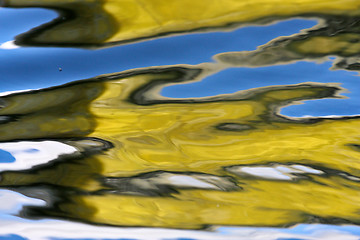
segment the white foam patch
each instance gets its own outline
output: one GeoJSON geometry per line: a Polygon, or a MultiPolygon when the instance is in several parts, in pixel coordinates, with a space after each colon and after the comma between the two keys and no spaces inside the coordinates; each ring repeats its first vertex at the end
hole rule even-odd
{"type": "Polygon", "coordinates": [[[238,166],[228,167],[228,171],[238,175],[247,175],[259,178],[269,179],[276,180],[293,180],[299,178],[299,176],[293,174],[314,174],[319,175],[324,174],[324,172],[316,169],[310,168],[312,167],[297,164],[295,165],[283,165],[277,164],[270,166],[238,166]]]}
{"type": "Polygon", "coordinates": [[[19,142],[0,143],[0,149],[10,153],[15,159],[15,162],[7,163],[0,163],[0,171],[13,170],[23,170],[30,169],[35,166],[48,163],[49,162],[56,159],[61,155],[68,154],[72,154],[78,151],[76,148],[66,144],[60,142],[54,141],[41,141],[37,142],[33,141],[23,141],[19,142]]]}
{"type": "Polygon", "coordinates": [[[10,50],[11,49],[16,49],[21,47],[17,45],[16,45],[13,39],[12,41],[8,41],[4,43],[3,42],[0,46],[0,49],[6,49],[10,50]]]}

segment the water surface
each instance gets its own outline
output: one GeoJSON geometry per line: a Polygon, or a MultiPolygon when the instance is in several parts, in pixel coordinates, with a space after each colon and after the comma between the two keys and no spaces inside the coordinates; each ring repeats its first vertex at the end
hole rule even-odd
{"type": "Polygon", "coordinates": [[[7,239],[359,239],[360,166],[359,59],[359,1],[289,1],[253,2],[222,0],[206,2],[182,1],[89,1],[69,0],[64,2],[7,0],[1,2],[0,19],[8,27],[2,28],[0,54],[1,91],[0,106],[0,202],[0,234],[7,239]]]}

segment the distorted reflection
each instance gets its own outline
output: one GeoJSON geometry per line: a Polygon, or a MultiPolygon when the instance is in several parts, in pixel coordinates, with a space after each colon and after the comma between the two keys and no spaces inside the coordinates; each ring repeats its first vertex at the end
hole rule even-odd
{"type": "MultiPolygon", "coordinates": [[[[343,75],[360,70],[359,53],[360,48],[359,13],[360,1],[309,1],[305,0],[285,1],[248,1],[218,0],[205,2],[183,0],[170,2],[157,0],[139,1],[81,1],[77,0],[57,1],[45,1],[4,0],[4,7],[41,7],[57,10],[59,17],[48,23],[16,37],[14,44],[8,46],[52,46],[94,48],[106,47],[173,34],[232,29],[246,25],[261,25],[296,17],[317,19],[319,23],[314,27],[289,36],[280,36],[252,51],[222,52],[213,57],[214,61],[191,65],[152,66],[103,75],[40,90],[2,94],[0,101],[0,152],[11,160],[0,161],[0,187],[29,197],[43,200],[46,204],[23,206],[19,214],[23,218],[58,218],[100,225],[200,229],[221,225],[236,225],[258,227],[285,227],[300,223],[349,224],[360,224],[359,209],[360,171],[360,112],[354,108],[349,115],[332,116],[290,117],[279,113],[281,109],[309,100],[344,99],[346,90],[360,95],[358,87],[346,89],[340,85],[349,78],[339,79],[338,83],[317,79],[289,84],[273,84],[247,89],[234,89],[233,93],[199,97],[166,97],[160,94],[165,87],[198,82],[234,68],[257,68],[278,65],[287,65],[302,61],[319,64],[331,61],[331,71],[342,71],[343,75]]],[[[353,106],[359,107],[359,103],[353,101],[353,106]]]]}
{"type": "MultiPolygon", "coordinates": [[[[3,7],[42,7],[58,11],[59,17],[50,22],[19,36],[16,40],[16,44],[23,45],[36,45],[43,46],[50,45],[61,46],[94,47],[110,46],[115,44],[141,40],[166,35],[191,31],[209,31],[220,28],[234,28],[242,24],[262,24],[289,17],[300,16],[335,19],[335,23],[341,26],[343,19],[342,14],[346,13],[345,22],[355,28],[360,3],[355,0],[316,1],[300,0],[285,1],[273,0],[268,3],[260,0],[252,1],[217,0],[205,1],[179,0],[170,2],[163,0],[132,0],[128,1],[96,0],[85,1],[79,0],[56,1],[46,0],[29,1],[25,0],[3,0],[3,7]]],[[[352,32],[345,31],[344,33],[339,32],[342,36],[329,39],[318,37],[309,40],[323,44],[323,40],[330,46],[331,42],[335,42],[357,38],[352,32]]],[[[343,48],[345,44],[340,44],[343,48]]]]}
{"type": "MultiPolygon", "coordinates": [[[[202,64],[198,66],[153,68],[103,76],[49,89],[7,95],[2,97],[4,107],[0,111],[3,116],[17,116],[15,120],[4,122],[1,127],[3,141],[28,138],[52,139],[73,148],[70,158],[65,155],[66,148],[62,148],[62,158],[50,165],[24,171],[6,171],[1,174],[1,185],[32,197],[49,196],[47,207],[25,207],[21,214],[28,217],[43,216],[60,217],[113,225],[173,227],[180,228],[200,228],[206,225],[252,225],[275,226],[317,221],[329,223],[358,222],[356,197],[358,193],[359,184],[357,160],[360,156],[357,138],[360,121],[357,116],[350,117],[306,118],[293,119],[278,114],[280,108],[296,101],[336,97],[343,89],[337,85],[309,83],[285,86],[271,86],[211,97],[187,99],[174,99],[162,97],[156,93],[166,84],[191,81],[211,70],[212,64],[202,64]],[[39,196],[35,190],[30,191],[26,188],[41,189],[39,196]],[[8,131],[15,126],[23,131],[8,131]],[[50,96],[53,101],[42,101],[50,96]],[[82,147],[84,154],[77,154],[82,147]],[[209,218],[209,214],[218,217],[209,218]]],[[[32,142],[34,149],[38,142],[32,142]]]]}

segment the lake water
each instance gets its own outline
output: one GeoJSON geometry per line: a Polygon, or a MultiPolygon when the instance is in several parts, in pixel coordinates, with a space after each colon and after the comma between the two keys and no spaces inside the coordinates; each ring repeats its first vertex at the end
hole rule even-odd
{"type": "Polygon", "coordinates": [[[76,239],[217,240],[266,239],[275,240],[360,239],[360,81],[360,2],[356,0],[298,0],[278,1],[210,0],[206,1],[174,0],[87,0],[0,0],[0,239],[76,239]]]}

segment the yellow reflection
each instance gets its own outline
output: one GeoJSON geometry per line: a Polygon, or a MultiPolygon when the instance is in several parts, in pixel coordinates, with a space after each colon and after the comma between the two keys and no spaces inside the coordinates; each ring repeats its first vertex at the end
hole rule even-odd
{"type": "Polygon", "coordinates": [[[299,16],[317,17],[346,15],[359,16],[360,3],[356,0],[334,0],[330,1],[316,0],[271,0],[256,0],[252,1],[242,0],[210,0],[206,1],[178,0],[169,1],[161,0],[68,0],[64,1],[44,0],[5,0],[3,6],[8,7],[41,7],[53,9],[60,13],[60,17],[49,24],[18,37],[17,43],[21,45],[51,45],[97,47],[118,43],[144,39],[170,34],[192,31],[205,31],[222,27],[232,28],[238,24],[245,24],[252,23],[261,24],[280,19],[299,16]]]}
{"type": "Polygon", "coordinates": [[[60,189],[54,205],[40,212],[41,216],[63,217],[100,224],[186,228],[194,229],[210,225],[284,226],[301,222],[354,223],[359,224],[360,152],[360,116],[339,118],[312,118],[292,119],[279,115],[279,108],[304,100],[337,97],[342,89],[337,85],[309,83],[253,89],[233,94],[193,99],[169,99],[158,96],[156,92],[166,84],[189,81],[200,78],[230,66],[264,66],[332,55],[344,57],[357,56],[360,47],[356,25],[348,24],[346,33],[337,30],[333,18],[350,19],[359,15],[360,4],[358,0],[335,0],[331,1],[313,0],[272,1],[218,0],[208,1],[118,0],[89,1],[69,0],[65,1],[8,0],[3,3],[8,7],[44,7],[58,10],[61,16],[52,23],[18,37],[17,44],[32,45],[92,46],[97,47],[155,37],[168,34],[225,27],[233,27],[237,24],[262,24],[275,20],[298,16],[320,16],[326,21],[319,29],[272,41],[254,51],[225,53],[215,56],[219,63],[194,67],[149,68],[132,72],[109,75],[50,89],[10,95],[1,98],[0,141],[12,141],[50,139],[76,145],[77,141],[83,137],[94,137],[113,143],[113,148],[95,152],[78,152],[71,158],[59,157],[58,162],[32,170],[1,173],[1,186],[11,188],[44,187],[60,189]]]}
{"type": "Polygon", "coordinates": [[[340,34],[337,36],[332,37],[318,36],[313,37],[306,40],[302,42],[296,43],[293,44],[296,50],[304,54],[313,54],[326,55],[336,53],[342,56],[349,56],[358,55],[360,48],[360,34],[345,33],[347,34],[340,34]]]}
{"type": "Polygon", "coordinates": [[[135,73],[103,76],[106,81],[94,82],[90,81],[27,94],[10,95],[4,98],[5,107],[0,110],[1,114],[19,114],[25,110],[18,103],[24,101],[34,104],[24,117],[12,122],[1,124],[2,140],[30,138],[32,132],[35,138],[63,137],[70,135],[77,125],[74,116],[86,116],[85,121],[93,123],[89,134],[85,132],[79,135],[99,138],[111,142],[114,147],[99,154],[70,161],[66,159],[56,165],[28,172],[2,172],[1,186],[33,186],[37,184],[49,184],[63,188],[62,193],[67,199],[56,204],[57,208],[41,212],[47,216],[57,216],[104,224],[132,226],[146,226],[188,228],[200,228],[206,225],[225,225],[282,226],[302,222],[322,221],[327,222],[347,222],[360,223],[358,213],[360,154],[358,149],[360,122],[358,117],[347,118],[309,119],[288,119],[277,114],[280,107],[295,101],[328,97],[334,97],[341,88],[335,85],[310,83],[287,86],[265,87],[222,96],[185,100],[163,99],[151,91],[160,88],[162,84],[175,82],[196,69],[187,68],[166,68],[135,73]],[[286,172],[289,163],[300,165],[304,170],[292,174],[284,172],[285,178],[251,176],[226,170],[232,166],[260,166],[273,167],[275,162],[286,172]],[[32,129],[36,125],[39,130],[35,133],[31,130],[26,135],[6,129],[15,125],[20,129],[32,129]],[[51,119],[47,119],[49,109],[57,110],[66,109],[65,114],[56,115],[51,119]],[[113,176],[112,185],[105,185],[102,180],[113,176]],[[42,99],[50,94],[55,101],[44,103],[42,99]],[[90,89],[82,96],[77,98],[78,89],[90,89]],[[221,181],[230,181],[242,188],[237,189],[221,181]],[[65,121],[72,121],[74,125],[61,124],[65,121]]]}
{"type": "MultiPolygon", "coordinates": [[[[183,228],[200,228],[207,225],[236,225],[259,226],[285,226],[296,223],[303,222],[320,221],[331,223],[344,219],[359,224],[358,208],[359,198],[359,183],[354,190],[349,186],[344,186],[342,180],[337,178],[321,179],[322,183],[316,183],[305,181],[299,183],[266,181],[245,181],[245,190],[238,192],[221,192],[198,190],[184,191],[173,197],[154,198],[148,197],[119,196],[113,195],[79,197],[84,205],[95,207],[95,211],[91,217],[92,221],[108,224],[140,226],[183,228]]],[[[89,215],[76,211],[82,218],[87,219],[89,215]]]]}

